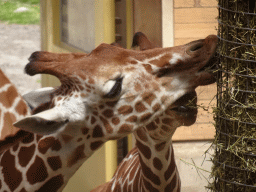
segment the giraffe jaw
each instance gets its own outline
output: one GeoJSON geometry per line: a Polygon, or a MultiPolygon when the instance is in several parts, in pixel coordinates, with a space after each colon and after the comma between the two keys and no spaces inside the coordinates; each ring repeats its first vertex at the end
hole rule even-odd
{"type": "Polygon", "coordinates": [[[183,116],[196,116],[197,114],[197,110],[196,106],[197,100],[197,96],[195,91],[192,91],[187,93],[181,97],[173,104],[175,106],[170,109],[170,110],[174,111],[178,114],[182,115],[183,116]]]}

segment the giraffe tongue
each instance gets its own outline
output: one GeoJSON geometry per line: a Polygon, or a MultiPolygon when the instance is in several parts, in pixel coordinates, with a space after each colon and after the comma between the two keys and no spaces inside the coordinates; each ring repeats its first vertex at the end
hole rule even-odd
{"type": "Polygon", "coordinates": [[[172,109],[172,110],[183,113],[189,112],[189,108],[186,106],[180,106],[178,107],[172,109]]]}

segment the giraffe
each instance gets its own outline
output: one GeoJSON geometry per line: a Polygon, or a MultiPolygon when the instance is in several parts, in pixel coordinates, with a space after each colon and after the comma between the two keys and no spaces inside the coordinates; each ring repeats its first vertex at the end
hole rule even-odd
{"type": "MultiPolygon", "coordinates": [[[[96,48],[89,54],[58,54],[41,51],[32,54],[25,68],[26,73],[30,75],[43,74],[50,74],[58,77],[62,85],[48,93],[47,101],[38,105],[32,114],[18,121],[14,125],[23,131],[19,138],[22,142],[16,142],[0,155],[0,168],[2,176],[0,180],[0,190],[13,191],[61,191],[69,179],[85,160],[91,156],[95,151],[107,141],[121,138],[135,131],[139,133],[145,127],[151,132],[149,136],[157,140],[160,136],[152,124],[166,119],[162,119],[162,114],[173,113],[181,120],[183,115],[177,115],[180,109],[186,112],[191,110],[180,106],[180,98],[191,94],[197,86],[211,83],[215,81],[213,75],[203,70],[216,49],[217,36],[210,36],[205,39],[185,45],[171,48],[158,48],[141,51],[130,50],[103,43],[96,48]]],[[[176,124],[172,126],[172,130],[167,129],[159,132],[170,136],[176,124]]],[[[141,143],[142,148],[148,148],[141,143]]]]}
{"type": "MultiPolygon", "coordinates": [[[[99,186],[90,192],[131,192],[129,191],[138,192],[150,191],[157,192],[181,192],[181,183],[174,156],[174,152],[171,139],[177,127],[182,126],[190,126],[196,121],[197,113],[196,102],[197,104],[197,98],[195,89],[180,97],[178,100],[177,100],[160,115],[155,120],[136,130],[135,130],[134,134],[136,141],[136,145],[127,155],[122,161],[118,167],[112,179],[108,182],[99,186]]],[[[140,50],[146,50],[156,48],[157,46],[151,43],[145,35],[144,33],[139,32],[135,34],[133,41],[133,47],[139,46],[140,50]]],[[[217,41],[216,36],[210,36],[214,42],[213,50],[215,50],[217,41]]],[[[211,68],[213,65],[214,59],[208,62],[207,66],[211,68]]],[[[199,49],[204,45],[198,45],[191,49],[199,49]]],[[[206,85],[215,82],[213,81],[202,85],[206,85]]]]}
{"type": "Polygon", "coordinates": [[[17,89],[16,88],[9,80],[0,68],[0,121],[0,140],[4,140],[6,137],[15,135],[15,134],[20,130],[12,125],[12,124],[19,119],[24,117],[30,114],[30,110],[27,105],[26,103],[18,93],[17,89]]]}

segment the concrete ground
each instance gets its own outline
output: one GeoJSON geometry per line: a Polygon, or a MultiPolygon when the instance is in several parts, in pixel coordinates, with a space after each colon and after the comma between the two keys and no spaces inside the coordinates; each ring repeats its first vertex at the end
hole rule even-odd
{"type": "Polygon", "coordinates": [[[180,174],[182,188],[181,192],[204,192],[209,191],[204,187],[208,185],[208,182],[212,164],[210,160],[211,156],[210,154],[214,152],[212,148],[210,148],[211,144],[211,142],[181,142],[177,143],[173,143],[174,147],[176,163],[180,174]],[[210,152],[205,155],[206,151],[210,152]]]}
{"type": "MultiPolygon", "coordinates": [[[[24,66],[28,63],[28,59],[32,52],[40,50],[40,30],[39,26],[35,25],[21,26],[23,25],[7,25],[0,22],[0,67],[6,74],[16,86],[21,94],[41,87],[40,82],[40,75],[31,77],[23,73],[24,66]]],[[[182,182],[182,192],[203,192],[207,191],[204,186],[206,186],[208,182],[209,173],[201,170],[190,164],[195,164],[196,166],[208,171],[212,170],[211,169],[211,162],[209,162],[210,157],[208,154],[205,159],[204,153],[210,146],[209,142],[185,142],[180,143],[174,143],[174,147],[176,159],[176,161],[182,182]]]]}
{"type": "Polygon", "coordinates": [[[16,86],[20,94],[23,94],[27,92],[41,87],[40,81],[42,76],[38,75],[31,77],[27,75],[23,72],[25,66],[28,62],[28,58],[29,58],[32,52],[40,50],[40,27],[37,25],[7,25],[3,23],[0,23],[0,68],[16,86]]]}

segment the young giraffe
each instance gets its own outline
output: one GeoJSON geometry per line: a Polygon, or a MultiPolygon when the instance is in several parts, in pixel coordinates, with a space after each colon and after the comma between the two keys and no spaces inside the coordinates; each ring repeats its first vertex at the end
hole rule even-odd
{"type": "MultiPolygon", "coordinates": [[[[23,118],[28,115],[30,114],[30,110],[21,96],[19,95],[17,90],[15,86],[13,85],[2,71],[0,68],[0,122],[0,140],[4,140],[6,137],[15,135],[15,134],[20,130],[12,125],[12,124],[19,119],[23,118]]],[[[0,152],[1,150],[1,145],[0,147],[0,152]]]]}
{"type": "MultiPolygon", "coordinates": [[[[197,113],[197,109],[188,107],[188,105],[192,106],[197,104],[197,98],[195,90],[192,90],[177,100],[159,116],[155,120],[136,130],[134,133],[136,141],[136,145],[127,155],[119,165],[111,181],[99,186],[90,192],[131,192],[129,191],[138,192],[142,192],[146,191],[153,192],[180,192],[181,188],[181,183],[178,171],[175,163],[174,152],[171,139],[177,127],[182,126],[190,126],[196,121],[197,113]]],[[[135,34],[133,44],[133,46],[139,46],[141,51],[155,48],[156,46],[151,43],[144,34],[139,32],[135,34]]],[[[203,42],[201,41],[202,44],[196,46],[190,50],[200,49],[210,40],[213,44],[212,51],[215,50],[217,40],[215,36],[211,36],[203,42]]],[[[144,104],[152,105],[153,100],[157,97],[145,99],[144,104]],[[149,101],[150,99],[150,103],[146,103],[149,101]]],[[[197,82],[199,86],[206,84],[201,82],[204,78],[197,82]]],[[[207,84],[213,83],[215,81],[208,81],[207,84]]],[[[211,67],[210,61],[207,67],[211,67]]]]}
{"type": "MultiPolygon", "coordinates": [[[[142,51],[129,50],[106,44],[101,44],[88,55],[64,54],[57,54],[46,52],[36,52],[31,55],[30,62],[24,70],[30,75],[44,73],[53,75],[59,78],[62,85],[49,95],[50,101],[44,103],[34,110],[36,113],[19,121],[14,126],[39,134],[46,134],[42,137],[25,132],[23,141],[6,150],[0,157],[0,168],[2,175],[0,189],[10,191],[61,191],[69,179],[85,160],[97,149],[110,139],[118,139],[136,130],[140,130],[146,125],[153,124],[167,111],[175,114],[178,99],[187,93],[193,92],[196,87],[200,85],[212,83],[214,79],[210,73],[203,71],[204,67],[214,52],[216,45],[216,36],[211,36],[203,40],[186,45],[172,48],[160,48],[142,51]]],[[[171,130],[166,130],[165,134],[171,134],[171,130]]],[[[155,131],[151,125],[150,132],[155,131]]]]}

